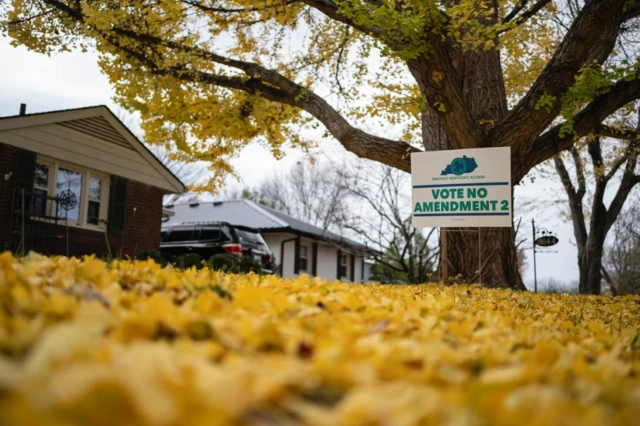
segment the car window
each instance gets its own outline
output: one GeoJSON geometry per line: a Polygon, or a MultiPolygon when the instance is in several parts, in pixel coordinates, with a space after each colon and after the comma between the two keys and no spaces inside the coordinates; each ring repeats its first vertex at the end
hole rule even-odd
{"type": "Polygon", "coordinates": [[[268,246],[260,234],[247,231],[238,229],[236,229],[236,232],[241,241],[244,241],[259,245],[266,246],[264,247],[268,246]]]}
{"type": "Polygon", "coordinates": [[[194,228],[173,228],[167,237],[166,241],[170,242],[187,241],[194,239],[194,228]]]}
{"type": "Polygon", "coordinates": [[[207,227],[201,229],[200,239],[203,240],[212,240],[216,241],[220,240],[220,228],[207,227]]]}

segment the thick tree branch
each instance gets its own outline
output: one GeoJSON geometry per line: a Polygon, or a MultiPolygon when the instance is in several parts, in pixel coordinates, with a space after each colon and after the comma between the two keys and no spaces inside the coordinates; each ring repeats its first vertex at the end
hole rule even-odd
{"type": "MultiPolygon", "coordinates": [[[[630,81],[620,80],[607,92],[598,96],[575,116],[573,120],[574,137],[567,135],[560,137],[561,125],[554,126],[535,140],[530,149],[522,154],[529,156],[527,164],[539,164],[554,156],[561,151],[571,148],[576,140],[592,132],[610,115],[630,102],[640,98],[640,79],[630,81]]],[[[529,171],[530,167],[517,168],[517,162],[514,166],[514,181],[518,181],[529,171]]]]}
{"type": "MultiPolygon", "coordinates": [[[[321,12],[327,16],[337,21],[348,25],[366,34],[368,34],[380,40],[388,33],[388,31],[378,26],[366,26],[358,23],[339,13],[338,10],[338,5],[331,0],[301,0],[302,2],[315,9],[321,12]]],[[[400,46],[390,46],[397,48],[400,46]]]]}
{"type": "MultiPolygon", "coordinates": [[[[455,68],[452,63],[445,43],[440,35],[428,32],[421,35],[430,46],[431,51],[428,57],[422,56],[407,61],[410,72],[414,77],[421,91],[432,107],[442,118],[444,129],[450,137],[451,148],[468,148],[477,146],[482,139],[482,130],[473,117],[469,108],[464,99],[455,68]]],[[[339,13],[337,4],[330,0],[301,0],[306,4],[318,10],[327,16],[335,20],[346,24],[364,33],[369,34],[394,50],[399,51],[406,47],[405,43],[394,42],[394,33],[376,26],[365,26],[339,13]]]]}
{"type": "Polygon", "coordinates": [[[265,5],[262,7],[240,8],[227,8],[212,6],[207,6],[203,1],[199,0],[182,0],[182,3],[189,5],[198,9],[205,12],[227,13],[228,14],[235,13],[239,13],[258,12],[275,8],[282,7],[292,4],[296,3],[300,0],[290,0],[284,1],[269,5],[265,5]]]}
{"type": "Polygon", "coordinates": [[[607,137],[618,139],[627,140],[640,140],[640,132],[636,129],[620,128],[616,128],[602,124],[595,127],[591,133],[598,136],[607,137]]]}
{"type": "Polygon", "coordinates": [[[607,212],[606,223],[606,231],[608,231],[616,220],[630,192],[640,181],[640,176],[635,175],[635,169],[637,165],[640,154],[640,141],[634,140],[629,143],[625,151],[626,163],[624,172],[618,190],[611,203],[607,212]]]}
{"type": "Polygon", "coordinates": [[[576,167],[576,172],[578,184],[578,189],[576,194],[581,201],[586,192],[586,182],[583,162],[578,151],[574,146],[570,151],[574,162],[576,167]]]}
{"type": "Polygon", "coordinates": [[[522,146],[524,151],[533,144],[535,137],[546,129],[558,114],[561,107],[560,99],[575,82],[574,78],[581,68],[592,63],[602,64],[609,56],[615,44],[622,20],[622,13],[626,0],[588,0],[573,23],[564,39],[553,56],[529,91],[507,116],[496,125],[492,132],[492,139],[500,141],[501,146],[522,146]],[[556,100],[551,108],[537,108],[542,96],[553,96],[556,100]]]}
{"type": "MultiPolygon", "coordinates": [[[[420,151],[406,143],[375,136],[354,127],[340,114],[323,99],[308,89],[297,84],[278,73],[253,63],[231,59],[196,47],[186,46],[171,40],[166,40],[147,34],[143,34],[115,26],[108,32],[98,32],[103,38],[157,75],[168,75],[183,81],[189,82],[211,84],[221,87],[238,90],[257,95],[269,100],[298,107],[308,112],[324,124],[327,129],[346,149],[360,157],[384,163],[408,172],[410,171],[410,153],[420,151]],[[130,43],[121,43],[118,36],[141,43],[142,47],[163,47],[193,54],[202,59],[241,70],[252,78],[233,77],[179,67],[164,68],[143,52],[139,52],[132,47],[130,43]]],[[[84,23],[84,17],[80,9],[73,9],[58,0],[46,0],[47,4],[56,8],[80,23],[84,23]]]]}
{"type": "Polygon", "coordinates": [[[587,146],[587,150],[591,158],[592,163],[594,170],[595,177],[597,182],[603,182],[603,180],[606,185],[605,176],[603,172],[604,166],[602,155],[601,147],[599,138],[595,138],[595,139],[589,142],[587,146]]]}
{"type": "MultiPolygon", "coordinates": [[[[640,141],[640,137],[638,132],[640,131],[640,111],[638,111],[638,120],[635,130],[623,129],[625,136],[630,136],[630,131],[637,136],[633,137],[629,137],[630,142],[627,146],[624,153],[613,163],[609,171],[606,176],[607,181],[611,179],[617,172],[620,167],[631,157],[637,153],[633,152],[638,149],[638,141],[640,141]]],[[[616,131],[615,134],[620,134],[620,131],[616,131]]]]}
{"type": "Polygon", "coordinates": [[[570,177],[569,173],[564,164],[564,162],[561,157],[557,156],[553,158],[555,168],[568,195],[570,199],[577,199],[577,192],[570,177]]]}
{"type": "Polygon", "coordinates": [[[628,157],[628,154],[625,149],[625,153],[619,156],[613,163],[608,173],[606,174],[604,179],[609,182],[617,172],[622,165],[626,162],[628,157]]]}
{"type": "Polygon", "coordinates": [[[640,16],[640,2],[636,1],[632,1],[634,2],[628,2],[626,10],[623,18],[625,21],[630,20],[636,18],[640,16]]]}

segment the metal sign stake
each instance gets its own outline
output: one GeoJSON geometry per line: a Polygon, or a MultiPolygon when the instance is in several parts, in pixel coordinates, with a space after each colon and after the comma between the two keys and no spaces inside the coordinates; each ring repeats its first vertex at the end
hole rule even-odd
{"type": "Polygon", "coordinates": [[[537,273],[536,260],[535,237],[536,233],[535,226],[535,222],[533,218],[532,220],[533,241],[532,248],[533,252],[534,270],[534,292],[537,293],[537,273]]]}
{"type": "Polygon", "coordinates": [[[448,273],[448,256],[447,237],[446,228],[441,228],[442,240],[441,248],[442,256],[442,280],[445,284],[448,283],[449,274],[448,273]]]}
{"type": "Polygon", "coordinates": [[[478,251],[479,271],[479,282],[480,286],[482,283],[482,268],[481,249],[481,238],[480,233],[481,231],[479,227],[478,229],[478,251]]]}

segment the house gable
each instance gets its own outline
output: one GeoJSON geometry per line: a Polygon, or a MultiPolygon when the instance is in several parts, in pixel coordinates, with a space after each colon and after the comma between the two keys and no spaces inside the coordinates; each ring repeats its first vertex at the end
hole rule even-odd
{"type": "Polygon", "coordinates": [[[185,191],[184,184],[167,169],[105,106],[0,118],[0,142],[35,152],[40,155],[62,160],[102,172],[123,177],[162,189],[168,193],[181,193],[185,191]]]}

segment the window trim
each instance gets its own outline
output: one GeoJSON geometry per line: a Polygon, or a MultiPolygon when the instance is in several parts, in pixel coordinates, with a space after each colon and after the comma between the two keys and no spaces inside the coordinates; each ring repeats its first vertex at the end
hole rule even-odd
{"type": "MultiPolygon", "coordinates": [[[[49,166],[48,187],[48,194],[57,196],[57,190],[58,170],[61,168],[77,172],[82,174],[82,186],[80,190],[80,199],[79,220],[68,220],[68,226],[83,229],[101,232],[105,232],[107,228],[109,209],[109,198],[111,179],[111,175],[61,160],[37,154],[36,163],[44,164],[49,166]],[[87,222],[88,207],[89,199],[89,185],[92,177],[101,179],[99,219],[98,225],[91,224],[87,222]]],[[[47,214],[52,215],[55,213],[51,200],[47,204],[47,214]]]]}

